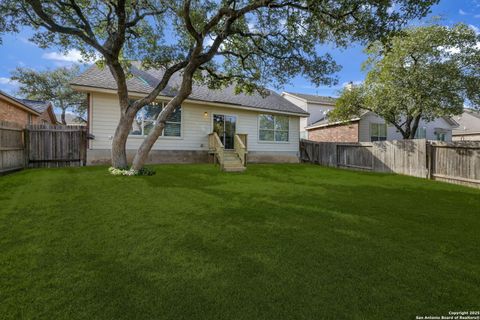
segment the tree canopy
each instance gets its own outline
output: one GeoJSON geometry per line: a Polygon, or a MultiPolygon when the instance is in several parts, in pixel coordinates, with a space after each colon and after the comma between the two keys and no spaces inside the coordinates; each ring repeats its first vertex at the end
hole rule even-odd
{"type": "Polygon", "coordinates": [[[67,110],[74,112],[78,116],[83,117],[87,108],[86,94],[74,91],[69,84],[72,79],[79,74],[80,68],[76,65],[72,67],[63,67],[52,70],[40,71],[20,67],[12,72],[12,80],[17,80],[20,84],[19,93],[29,99],[51,101],[55,106],[61,110],[61,122],[66,125],[65,115],[67,110]]]}
{"type": "Polygon", "coordinates": [[[394,36],[386,43],[374,42],[366,50],[369,57],[365,64],[365,68],[368,72],[365,82],[359,85],[345,88],[337,102],[336,108],[329,116],[334,119],[347,119],[360,114],[366,110],[374,112],[396,127],[403,137],[409,139],[414,138],[420,120],[431,121],[439,117],[460,114],[465,104],[469,104],[474,107],[480,107],[480,38],[471,27],[461,24],[451,27],[437,25],[409,28],[394,36]]]}
{"type": "Polygon", "coordinates": [[[234,83],[238,91],[249,92],[256,90],[262,92],[266,85],[281,85],[287,83],[293,76],[302,75],[317,85],[336,83],[336,78],[332,74],[340,68],[329,54],[318,54],[318,46],[327,43],[344,46],[354,41],[373,41],[400,29],[408,20],[421,17],[428,13],[430,6],[439,0],[344,0],[340,1],[312,0],[120,0],[113,1],[85,0],[54,1],[50,0],[3,0],[0,9],[10,22],[34,27],[36,31],[32,40],[42,47],[58,46],[66,50],[79,49],[86,58],[101,54],[103,64],[108,67],[117,83],[121,116],[112,144],[112,160],[115,167],[126,166],[125,143],[135,115],[146,104],[151,103],[166,86],[173,73],[182,72],[182,82],[176,94],[158,116],[156,126],[145,139],[134,160],[133,167],[140,168],[153,144],[163,130],[166,117],[191,94],[192,82],[199,81],[215,88],[234,83]],[[132,60],[139,60],[147,67],[156,67],[164,70],[163,77],[154,90],[143,98],[130,103],[126,83],[128,75],[128,62],[132,60]]]}

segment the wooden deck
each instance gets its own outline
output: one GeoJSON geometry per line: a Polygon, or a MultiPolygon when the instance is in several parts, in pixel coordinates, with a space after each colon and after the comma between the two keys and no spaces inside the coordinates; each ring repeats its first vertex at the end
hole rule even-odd
{"type": "Polygon", "coordinates": [[[242,172],[246,170],[247,158],[248,151],[247,148],[247,134],[235,134],[234,141],[234,150],[225,150],[225,148],[216,132],[214,132],[209,134],[209,153],[214,156],[214,163],[218,163],[221,169],[222,170],[228,172],[242,172]]]}

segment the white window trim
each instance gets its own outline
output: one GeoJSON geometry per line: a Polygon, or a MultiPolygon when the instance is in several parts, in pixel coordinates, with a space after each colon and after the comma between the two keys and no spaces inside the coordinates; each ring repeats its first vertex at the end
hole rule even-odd
{"type": "MultiPolygon", "coordinates": [[[[164,135],[164,131],[162,131],[162,133],[158,138],[158,139],[165,140],[180,140],[184,139],[184,110],[183,105],[180,106],[181,110],[180,131],[180,136],[166,136],[164,135]]],[[[130,138],[137,139],[146,139],[144,138],[148,136],[143,134],[141,135],[135,135],[129,134],[128,136],[129,140],[130,138]]],[[[163,111],[163,109],[167,103],[162,101],[160,102],[157,101],[162,108],[163,111]]],[[[147,121],[151,122],[155,122],[155,120],[146,120],[147,121]]],[[[143,123],[145,120],[142,120],[142,132],[143,130],[143,123]]],[[[168,122],[174,123],[178,123],[179,122],[175,122],[167,121],[168,122]]]]}
{"type": "MultiPolygon", "coordinates": [[[[290,130],[290,116],[286,115],[280,115],[265,113],[259,113],[257,117],[257,142],[261,144],[289,144],[291,143],[290,130]],[[260,116],[263,115],[270,115],[274,117],[274,126],[275,124],[275,118],[276,116],[287,117],[288,119],[288,139],[287,141],[265,140],[261,140],[260,137],[260,116]]],[[[274,131],[274,138],[275,136],[275,129],[261,129],[264,130],[270,130],[274,131]]],[[[284,132],[287,130],[279,130],[284,132]]]]}

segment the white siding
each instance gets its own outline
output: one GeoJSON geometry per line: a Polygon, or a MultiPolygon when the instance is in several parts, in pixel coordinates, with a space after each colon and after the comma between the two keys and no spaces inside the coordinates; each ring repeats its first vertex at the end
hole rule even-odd
{"type": "MultiPolygon", "coordinates": [[[[437,138],[435,134],[436,129],[440,128],[446,131],[446,141],[452,141],[452,127],[442,118],[438,118],[431,122],[420,121],[419,128],[426,127],[426,139],[431,140],[436,140],[437,138]]],[[[371,112],[363,115],[360,121],[359,128],[359,142],[370,142],[370,123],[385,123],[384,119],[371,112]]],[[[403,140],[402,136],[393,125],[387,123],[387,140],[403,140]]]]}
{"type": "MultiPolygon", "coordinates": [[[[373,113],[370,112],[361,117],[361,118],[359,122],[359,142],[369,142],[371,141],[370,134],[370,123],[385,123],[384,119],[380,117],[373,113]]],[[[390,132],[391,127],[387,127],[387,139],[390,140],[389,138],[390,132]]]]}
{"type": "MultiPolygon", "coordinates": [[[[152,149],[157,150],[208,150],[208,135],[212,130],[213,123],[212,118],[214,114],[237,115],[237,133],[248,133],[248,151],[287,152],[297,152],[299,148],[299,116],[289,116],[289,142],[266,142],[258,141],[258,115],[264,112],[195,104],[182,104],[182,137],[160,137],[152,149]]],[[[111,143],[120,114],[117,97],[113,94],[99,93],[92,93],[92,114],[91,133],[96,137],[91,143],[91,149],[111,149],[111,143]]],[[[144,137],[130,136],[127,142],[127,149],[138,149],[144,137]]]]}
{"type": "Polygon", "coordinates": [[[309,117],[305,117],[300,119],[300,130],[301,134],[304,133],[304,138],[307,138],[307,136],[305,128],[313,123],[318,121],[324,117],[326,112],[334,108],[330,105],[325,105],[313,103],[309,103],[304,100],[292,95],[288,94],[283,94],[282,96],[289,101],[297,106],[310,113],[309,117]]]}
{"type": "Polygon", "coordinates": [[[310,125],[324,118],[327,112],[333,109],[334,107],[330,105],[326,105],[309,103],[308,106],[308,110],[307,110],[310,114],[307,125],[310,125]]]}

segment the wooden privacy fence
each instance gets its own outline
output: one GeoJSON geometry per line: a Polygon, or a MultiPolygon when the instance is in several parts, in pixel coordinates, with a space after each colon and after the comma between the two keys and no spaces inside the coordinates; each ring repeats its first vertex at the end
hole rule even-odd
{"type": "Polygon", "coordinates": [[[28,125],[24,130],[19,124],[0,121],[0,174],[25,168],[77,166],[86,165],[87,132],[85,127],[79,126],[47,125],[49,124],[28,125]]]}
{"type": "Polygon", "coordinates": [[[0,174],[11,171],[22,169],[25,165],[24,131],[18,124],[0,121],[0,174]]]}
{"type": "Polygon", "coordinates": [[[389,172],[456,183],[473,186],[480,187],[480,143],[470,142],[461,142],[449,143],[428,141],[423,139],[416,140],[384,141],[365,143],[346,143],[318,142],[302,140],[300,144],[300,157],[303,162],[309,162],[327,166],[379,172],[389,172]]]}
{"type": "Polygon", "coordinates": [[[452,143],[438,142],[430,142],[428,146],[428,153],[431,160],[429,163],[429,178],[449,182],[480,187],[480,142],[468,141],[460,141],[452,143]]]}
{"type": "Polygon", "coordinates": [[[44,167],[54,167],[77,166],[86,165],[86,137],[87,134],[85,126],[75,126],[49,125],[43,124],[41,125],[28,125],[25,131],[26,145],[28,157],[27,160],[27,166],[31,168],[44,167]]]}

